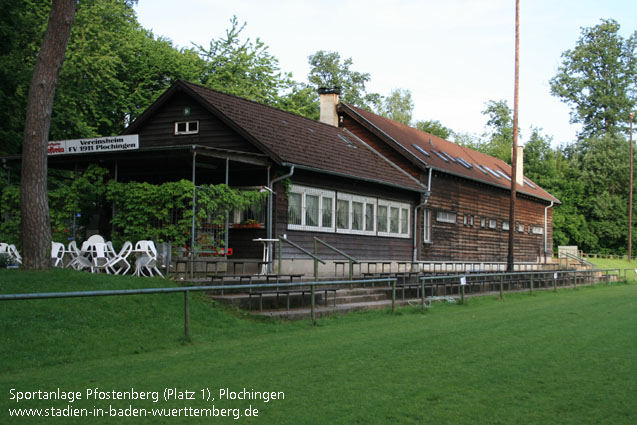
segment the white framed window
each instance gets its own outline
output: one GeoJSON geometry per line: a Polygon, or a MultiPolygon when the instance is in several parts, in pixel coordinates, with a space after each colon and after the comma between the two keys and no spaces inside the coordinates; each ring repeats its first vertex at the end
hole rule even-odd
{"type": "Polygon", "coordinates": [[[540,235],[544,233],[544,231],[543,227],[539,226],[533,226],[532,229],[532,233],[534,234],[538,234],[540,235]]]}
{"type": "Polygon", "coordinates": [[[481,225],[480,223],[481,228],[485,228],[486,226],[486,218],[482,217],[481,220],[481,225]]]}
{"type": "Polygon", "coordinates": [[[408,238],[410,233],[410,206],[409,204],[379,199],[378,202],[378,218],[377,223],[379,236],[397,237],[408,238]]]}
{"type": "Polygon", "coordinates": [[[440,222],[456,224],[456,214],[455,212],[443,211],[437,211],[436,221],[440,222]]]}
{"type": "Polygon", "coordinates": [[[180,135],[195,134],[199,133],[199,121],[182,121],[178,122],[175,122],[174,133],[176,135],[180,135]]]}
{"type": "Polygon", "coordinates": [[[292,185],[288,195],[288,229],[293,230],[309,230],[323,232],[330,232],[334,230],[335,212],[335,192],[302,186],[292,185]]]}
{"type": "Polygon", "coordinates": [[[492,229],[496,229],[497,227],[497,221],[494,219],[489,219],[489,228],[492,229]]]}
{"type": "Polygon", "coordinates": [[[509,221],[503,221],[502,226],[502,230],[509,230],[510,226],[509,228],[509,221]]]}
{"type": "Polygon", "coordinates": [[[376,210],[377,204],[376,198],[372,198],[338,192],[337,197],[336,215],[337,219],[337,232],[344,233],[372,235],[376,235],[376,210]]]}
{"type": "Polygon", "coordinates": [[[431,243],[432,241],[431,222],[431,211],[432,210],[426,209],[424,210],[423,211],[423,242],[426,243],[431,243]]]}
{"type": "Polygon", "coordinates": [[[518,223],[518,232],[523,233],[524,233],[525,225],[522,223],[518,223]]]}
{"type": "Polygon", "coordinates": [[[465,214],[463,217],[463,223],[466,227],[468,223],[468,215],[465,214]]]}

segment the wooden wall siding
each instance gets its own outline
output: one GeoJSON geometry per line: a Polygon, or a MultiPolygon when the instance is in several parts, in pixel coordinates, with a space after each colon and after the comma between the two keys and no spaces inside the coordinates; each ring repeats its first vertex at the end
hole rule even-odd
{"type": "Polygon", "coordinates": [[[422,181],[421,176],[421,170],[385,142],[381,140],[375,135],[347,115],[342,114],[343,120],[341,125],[339,126],[347,128],[347,129],[391,161],[400,167],[414,177],[422,181]]]}
{"type": "MultiPolygon", "coordinates": [[[[421,244],[421,260],[495,261],[506,261],[508,249],[508,230],[502,230],[502,223],[509,220],[509,192],[440,173],[433,173],[432,194],[427,206],[432,212],[432,243],[421,244]],[[439,222],[435,219],[437,210],[456,212],[456,224],[439,222]],[[464,215],[474,216],[474,225],[464,224],[464,215]],[[497,229],[489,229],[489,219],[497,219],[497,229]],[[486,228],[481,227],[481,217],[486,218],[486,228]]],[[[544,235],[537,235],[530,232],[529,225],[544,227],[544,208],[549,204],[539,202],[519,194],[516,206],[517,221],[525,225],[524,233],[518,232],[515,224],[515,261],[536,261],[539,254],[543,251],[544,235]]],[[[551,248],[550,239],[552,235],[552,211],[549,210],[548,233],[549,251],[551,248]]]]}
{"type": "MultiPolygon", "coordinates": [[[[287,234],[288,238],[313,253],[314,248],[313,235],[359,260],[376,260],[380,259],[397,260],[410,260],[412,255],[413,238],[394,238],[319,232],[287,230],[288,216],[287,212],[288,204],[284,186],[279,183],[276,187],[274,225],[275,230],[274,237],[283,234],[287,234]]],[[[364,182],[358,182],[347,179],[313,173],[297,171],[291,179],[293,184],[302,185],[363,195],[410,203],[413,207],[421,194],[413,192],[400,190],[364,182]]],[[[283,244],[282,258],[309,259],[306,255],[287,244],[283,244]]],[[[321,246],[319,253],[321,258],[329,260],[345,260],[345,258],[321,246]]],[[[275,248],[275,259],[278,254],[275,248]]]]}
{"type": "Polygon", "coordinates": [[[229,248],[233,248],[233,255],[230,259],[263,259],[263,243],[253,241],[253,239],[260,238],[266,238],[266,229],[230,229],[229,240],[229,248]]]}
{"type": "Polygon", "coordinates": [[[227,149],[245,152],[259,152],[256,147],[244,139],[237,133],[191,98],[184,94],[176,94],[149,119],[139,131],[140,139],[140,147],[145,148],[149,147],[196,144],[223,149],[227,149]],[[174,135],[174,126],[176,121],[192,121],[199,120],[200,129],[198,134],[192,135],[174,135]],[[191,116],[185,117],[183,112],[186,105],[191,108],[191,116]]]}

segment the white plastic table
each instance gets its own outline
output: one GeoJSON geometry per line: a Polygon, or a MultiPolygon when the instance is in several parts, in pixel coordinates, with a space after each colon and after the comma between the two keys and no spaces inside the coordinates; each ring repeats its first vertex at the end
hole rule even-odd
{"type": "Polygon", "coordinates": [[[279,241],[279,239],[275,239],[257,238],[252,241],[264,243],[263,244],[264,249],[263,254],[263,263],[261,267],[260,275],[264,275],[268,274],[269,256],[270,251],[272,246],[271,244],[279,241]]]}

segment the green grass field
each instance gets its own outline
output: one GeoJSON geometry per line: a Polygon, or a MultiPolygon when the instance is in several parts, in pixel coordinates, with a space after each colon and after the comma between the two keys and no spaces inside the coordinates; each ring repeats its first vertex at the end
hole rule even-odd
{"type": "MultiPolygon", "coordinates": [[[[323,319],[314,327],[308,321],[294,322],[259,320],[215,304],[199,293],[191,301],[192,342],[183,341],[183,296],[179,294],[55,300],[0,302],[0,423],[218,423],[291,424],[637,424],[637,331],[637,284],[614,284],[533,293],[506,294],[502,302],[491,296],[470,299],[465,305],[438,304],[423,314],[415,307],[405,307],[394,315],[384,310],[323,319]],[[10,418],[9,408],[65,409],[68,405],[80,409],[138,409],[174,409],[181,417],[105,417],[10,418]],[[87,390],[109,391],[156,391],[160,400],[86,400],[87,390]],[[10,400],[19,391],[58,391],[79,391],[82,399],[71,403],[65,400],[10,400]],[[219,400],[220,388],[238,392],[246,390],[284,392],[284,400],[219,400]],[[258,417],[233,417],[235,410],[223,411],[230,417],[196,418],[183,415],[213,406],[217,409],[258,409],[258,417]],[[194,400],[163,400],[164,390],[193,391],[194,400]],[[206,400],[208,388],[215,400],[206,400]]],[[[43,273],[0,270],[0,293],[45,292],[167,286],[169,281],[128,277],[116,277],[59,270],[43,273]]]]}

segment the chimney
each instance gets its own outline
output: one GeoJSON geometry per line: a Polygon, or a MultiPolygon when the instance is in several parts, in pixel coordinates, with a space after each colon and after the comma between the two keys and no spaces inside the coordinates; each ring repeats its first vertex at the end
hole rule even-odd
{"type": "Polygon", "coordinates": [[[319,88],[318,92],[320,100],[320,122],[337,127],[338,127],[338,117],[336,109],[339,100],[340,88],[336,87],[331,88],[319,88]]]}
{"type": "Polygon", "coordinates": [[[523,170],[523,158],[524,146],[517,146],[517,150],[516,173],[516,184],[522,187],[524,183],[523,178],[524,177],[523,170]]]}

